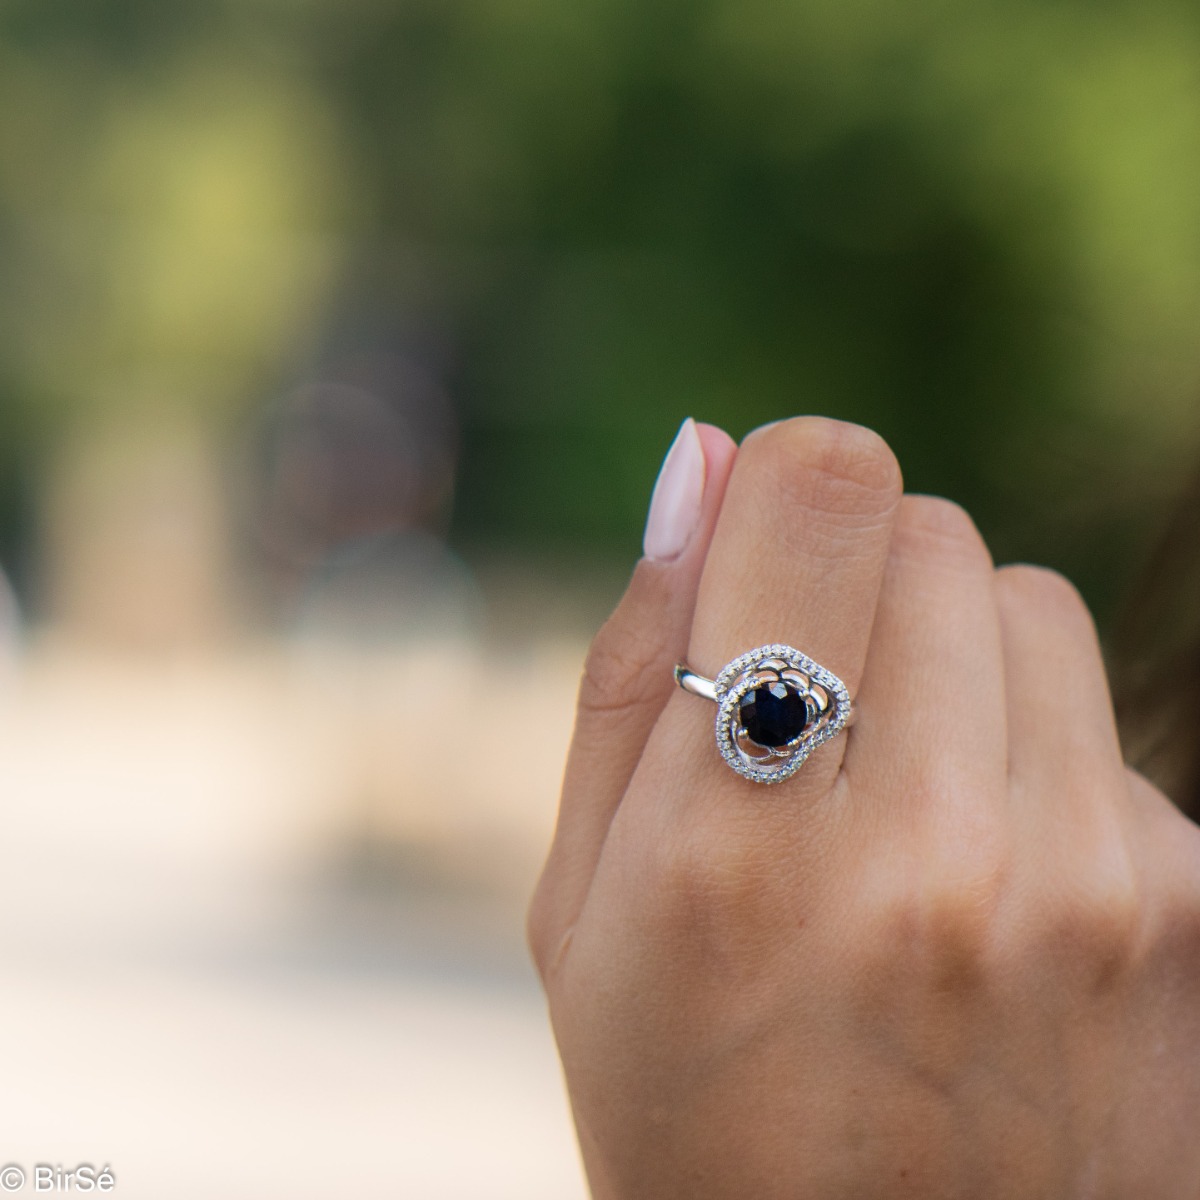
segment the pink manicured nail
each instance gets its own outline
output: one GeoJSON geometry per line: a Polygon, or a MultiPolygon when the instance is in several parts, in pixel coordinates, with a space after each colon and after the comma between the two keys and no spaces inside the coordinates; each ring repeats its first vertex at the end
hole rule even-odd
{"type": "Polygon", "coordinates": [[[679,556],[686,547],[699,520],[705,483],[706,465],[703,449],[695,422],[690,416],[683,423],[667,454],[655,485],[644,534],[643,549],[646,557],[661,562],[671,561],[679,556]]]}

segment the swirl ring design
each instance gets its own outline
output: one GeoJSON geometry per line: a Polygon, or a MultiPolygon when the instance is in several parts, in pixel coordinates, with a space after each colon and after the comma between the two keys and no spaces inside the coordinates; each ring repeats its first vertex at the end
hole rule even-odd
{"type": "Polygon", "coordinates": [[[844,683],[833,673],[791,645],[773,644],[756,648],[730,661],[712,681],[692,671],[685,663],[675,667],[675,679],[686,690],[718,703],[715,727],[717,747],[724,761],[737,773],[754,782],[773,784],[791,777],[817,747],[846,729],[854,721],[854,707],[844,683]]]}

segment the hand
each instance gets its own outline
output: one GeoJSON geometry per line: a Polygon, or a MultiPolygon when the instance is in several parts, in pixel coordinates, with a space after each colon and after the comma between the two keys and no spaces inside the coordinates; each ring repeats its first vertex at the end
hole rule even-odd
{"type": "Polygon", "coordinates": [[[1083,601],[1060,575],[1022,565],[997,570],[968,516],[946,500],[902,495],[899,470],[885,443],[863,428],[810,417],[765,427],[736,447],[712,427],[687,427],[694,469],[674,453],[672,496],[647,532],[659,558],[640,561],[625,598],[590,650],[553,848],[530,912],[530,941],[545,984],[589,1178],[597,1200],[773,1200],[903,1197],[1192,1200],[1200,1195],[1200,832],[1151,786],[1124,766],[1096,635],[1083,601]],[[741,652],[776,640],[796,646],[841,676],[859,703],[856,726],[818,749],[793,778],[773,786],[749,783],[724,766],[713,743],[713,705],[674,688],[670,669],[679,659],[710,676],[741,652]]]}

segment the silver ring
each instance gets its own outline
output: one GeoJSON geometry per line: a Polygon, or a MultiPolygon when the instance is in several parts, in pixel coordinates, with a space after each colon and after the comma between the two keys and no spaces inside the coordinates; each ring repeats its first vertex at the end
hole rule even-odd
{"type": "Polygon", "coordinates": [[[716,742],[722,757],[733,770],[753,782],[776,783],[793,775],[816,747],[850,727],[857,713],[844,683],[833,673],[791,646],[775,644],[754,649],[733,660],[713,679],[700,675],[682,662],[674,668],[674,677],[683,690],[717,703],[716,742]]]}

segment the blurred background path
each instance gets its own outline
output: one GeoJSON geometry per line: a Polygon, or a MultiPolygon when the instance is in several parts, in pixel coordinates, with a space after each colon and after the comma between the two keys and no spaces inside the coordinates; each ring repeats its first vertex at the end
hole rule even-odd
{"type": "Polygon", "coordinates": [[[6,691],[0,726],[0,1080],[0,1158],[18,1163],[111,1164],[122,1195],[151,1198],[390,1196],[438,1200],[567,1200],[584,1195],[545,1011],[521,943],[521,906],[550,823],[577,659],[565,648],[524,669],[520,683],[543,694],[554,718],[544,732],[547,758],[512,795],[497,797],[484,764],[521,736],[518,714],[448,775],[427,759],[421,729],[402,720],[377,736],[345,711],[346,695],[421,686],[431,662],[393,662],[384,669],[271,649],[160,664],[97,658],[45,643],[34,648],[6,691]],[[346,770],[365,760],[373,763],[360,808],[346,804],[346,770]],[[418,830],[405,841],[387,834],[388,823],[418,830]],[[377,808],[384,794],[396,799],[393,812],[377,808]]]}

